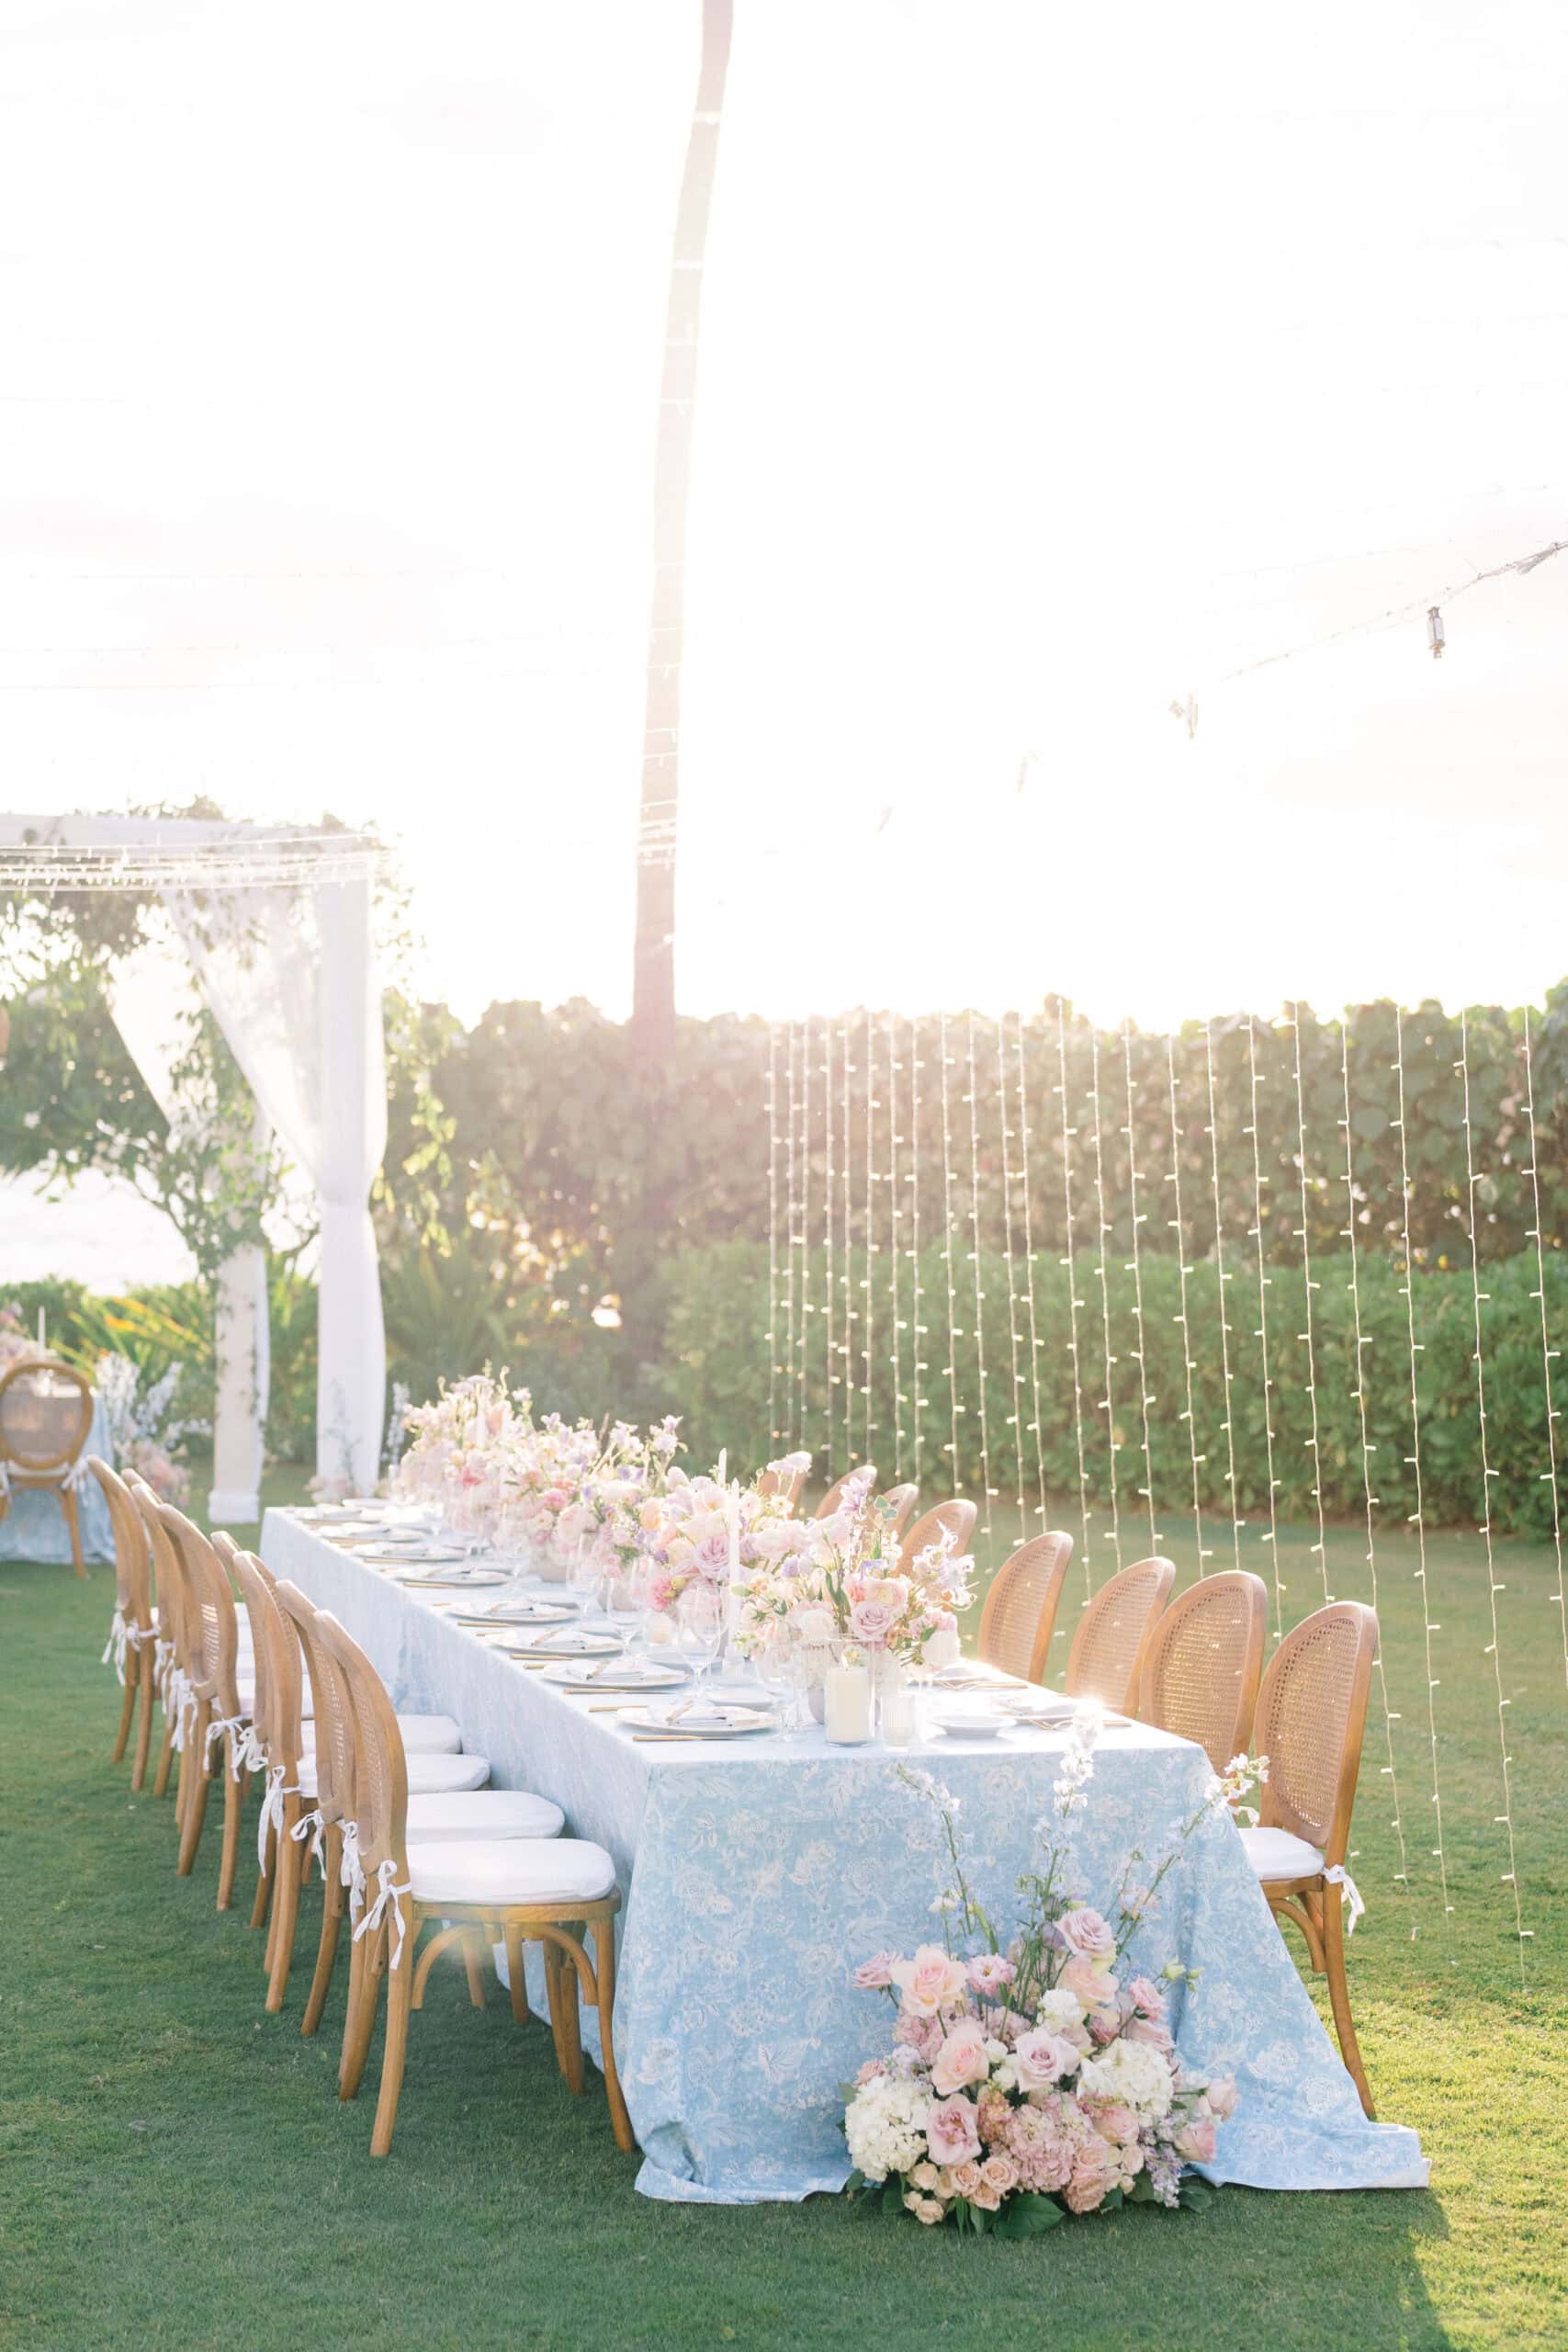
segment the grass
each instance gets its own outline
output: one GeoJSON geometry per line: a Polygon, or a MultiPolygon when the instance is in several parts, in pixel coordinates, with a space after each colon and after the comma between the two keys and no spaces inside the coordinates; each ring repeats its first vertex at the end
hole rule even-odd
{"type": "MultiPolygon", "coordinates": [[[[110,1574],[0,1566],[0,1875],[5,1928],[0,1993],[0,2342],[42,2352],[351,2346],[462,2351],[711,2346],[1050,2346],[1088,2352],[1149,2344],[1171,2352],[1253,2352],[1269,2347],[1562,2347],[1568,2273],[1568,1988],[1560,1944],[1568,1836],[1563,1672],[1552,1556],[1519,1544],[1500,1553],[1504,1644],[1529,1989],[1521,1993],[1502,1829],[1489,1594],[1476,1544],[1439,1538],[1429,1548],[1450,1917],[1443,1914],[1433,1862],[1424,1643],[1406,1546],[1380,1544],[1387,1665],[1413,1891],[1400,1892],[1379,1725],[1369,1736],[1354,1867],[1371,1908],[1350,1955],[1364,2052],[1382,2114],[1418,2128],[1434,2168],[1429,2193],[1284,2197],[1228,2188],[1200,2216],[1131,2211],[1023,2245],[963,2242],[855,2213],[835,2199],[749,2210],[667,2208],[637,2198],[599,2098],[566,2094],[540,2029],[519,2034],[496,1996],[481,2017],[441,1971],[415,2030],[394,2156],[370,2164],[368,2101],[339,2106],[333,2033],[301,2041],[298,1985],[282,2018],[265,2016],[244,1863],[236,1911],[213,1911],[218,1838],[209,1833],[192,1880],[175,1879],[170,1805],[132,1796],[108,1760],[118,1691],[96,1660],[111,1603],[110,1574]]],[[[1321,1573],[1299,1530],[1280,1548],[1289,1616],[1310,1608],[1321,1573]]],[[[1362,1539],[1331,1534],[1327,1570],[1337,1590],[1364,1591],[1362,1539]]]]}

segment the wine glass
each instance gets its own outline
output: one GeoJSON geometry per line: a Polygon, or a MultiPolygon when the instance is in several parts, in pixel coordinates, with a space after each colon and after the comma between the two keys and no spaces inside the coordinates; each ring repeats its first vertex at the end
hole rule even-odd
{"type": "Polygon", "coordinates": [[[675,1611],[675,1645],[682,1657],[695,1668],[699,1689],[705,1684],[708,1672],[718,1652],[723,1628],[723,1617],[718,1597],[709,1585],[698,1581],[680,1595],[675,1611]]]}
{"type": "Polygon", "coordinates": [[[784,1729],[794,1729],[804,1693],[804,1676],[796,1672],[797,1647],[782,1623],[771,1629],[751,1661],[756,1679],[773,1702],[784,1729]]]}
{"type": "Polygon", "coordinates": [[[579,1540],[569,1567],[569,1584],[576,1597],[581,1617],[585,1620],[592,1611],[604,1580],[602,1567],[595,1551],[585,1536],[579,1540]]]}
{"type": "Polygon", "coordinates": [[[645,1578],[637,1564],[620,1560],[614,1565],[606,1581],[605,1613],[627,1651],[639,1645],[642,1639],[641,1627],[645,1604],[645,1578]]]}

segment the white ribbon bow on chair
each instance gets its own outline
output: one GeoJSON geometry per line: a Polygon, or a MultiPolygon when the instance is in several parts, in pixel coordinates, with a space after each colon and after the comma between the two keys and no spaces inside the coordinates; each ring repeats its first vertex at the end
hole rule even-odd
{"type": "Polygon", "coordinates": [[[246,1770],[255,1774],[267,1769],[266,1750],[257,1732],[254,1719],[247,1719],[243,1721],[243,1734],[236,1738],[231,1751],[231,1767],[234,1780],[239,1781],[246,1770]]]}
{"type": "Polygon", "coordinates": [[[1348,1917],[1346,1922],[1345,1932],[1348,1937],[1353,1935],[1356,1926],[1365,1913],[1366,1905],[1354,1882],[1341,1864],[1325,1869],[1324,1875],[1325,1883],[1343,1887],[1348,1905],[1348,1917]]]}
{"type": "MultiPolygon", "coordinates": [[[[258,1858],[261,1873],[266,1875],[268,1833],[271,1828],[281,1838],[285,1819],[284,1799],[288,1794],[299,1794],[298,1786],[284,1788],[286,1766],[278,1763],[269,1770],[263,1798],[258,1826],[258,1858]]],[[[293,1834],[299,1836],[297,1827],[293,1834]]]]}
{"type": "Polygon", "coordinates": [[[152,1636],[154,1643],[154,1681],[161,1690],[164,1688],[173,1659],[174,1649],[172,1641],[157,1634],[154,1629],[152,1636]]]}
{"type": "Polygon", "coordinates": [[[191,1717],[197,1702],[189,1679],[182,1669],[175,1665],[172,1669],[165,1699],[165,1711],[174,1713],[175,1724],[172,1745],[175,1750],[183,1752],[191,1717]]]}
{"type": "Polygon", "coordinates": [[[357,1920],[366,1894],[367,1880],[359,1858],[356,1823],[345,1819],[342,1825],[342,1853],[340,1870],[341,1883],[349,1891],[351,1918],[357,1920]]]}
{"type": "Polygon", "coordinates": [[[396,1860],[389,1856],[378,1865],[377,1874],[378,1894],[354,1930],[354,1940],[378,1928],[389,1903],[392,1907],[392,1918],[396,1932],[396,1939],[389,1964],[394,1971],[399,1967],[407,1929],[400,1899],[412,1892],[412,1883],[396,1884],[396,1860]]]}
{"type": "Polygon", "coordinates": [[[107,1666],[112,1657],[118,1680],[122,1686],[125,1681],[125,1654],[128,1642],[131,1637],[131,1629],[128,1628],[118,1602],[113,1612],[109,1634],[100,1663],[107,1666]]]}
{"type": "Polygon", "coordinates": [[[302,1842],[308,1835],[311,1840],[305,1865],[307,1873],[312,1861],[320,1860],[323,1880],[326,1875],[324,1847],[324,1816],[318,1805],[301,1817],[293,1826],[290,1834],[295,1842],[302,1842]]]}
{"type": "MultiPolygon", "coordinates": [[[[214,1746],[228,1734],[233,1735],[234,1753],[237,1754],[242,1737],[249,1728],[247,1717],[238,1714],[231,1718],[215,1718],[209,1724],[206,1734],[209,1766],[214,1746]]],[[[234,1778],[239,1779],[239,1772],[235,1770],[234,1778]]]]}

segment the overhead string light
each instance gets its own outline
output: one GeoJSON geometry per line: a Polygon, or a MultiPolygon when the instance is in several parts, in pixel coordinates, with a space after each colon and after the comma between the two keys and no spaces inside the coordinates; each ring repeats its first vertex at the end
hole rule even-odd
{"type": "Polygon", "coordinates": [[[801,1146],[798,1200],[801,1254],[797,1370],[797,1396],[798,1445],[802,1451],[812,1451],[808,1414],[808,1357],[811,1325],[810,1269],[811,1050],[811,1023],[808,1015],[802,1022],[801,1070],[801,1146]]]}
{"type": "Polygon", "coordinates": [[[1427,1711],[1435,1844],[1431,1851],[1438,1865],[1446,1933],[1450,1937],[1450,1964],[1456,1966],[1448,1923],[1454,1912],[1448,1883],[1440,1780],[1436,1692],[1440,1681],[1433,1673],[1432,1636],[1442,1629],[1431,1622],[1426,1538],[1416,1357],[1423,1346],[1416,1338],[1415,1265],[1410,1229],[1411,1186],[1408,1161],[1405,1085],[1402,1011],[1395,1005],[1395,1040],[1398,1116],[1395,1123],[1400,1139],[1402,1236],[1404,1267],[1404,1294],[1406,1303],[1410,1405],[1413,1453],[1405,1464],[1413,1469],[1415,1509],[1409,1519],[1416,1532],[1418,1565],[1413,1574],[1420,1588],[1427,1689],[1427,1711]]]}
{"type": "Polygon", "coordinates": [[[835,1150],[838,1096],[834,1084],[832,1020],[824,1017],[822,1074],[824,1114],[825,1173],[823,1206],[825,1283],[822,1315],[824,1382],[823,1400],[824,1480],[830,1485],[835,1477],[835,1424],[833,1408],[838,1380],[835,1328],[837,1292],[835,1267],[835,1218],[838,1198],[835,1150]]]}
{"type": "Polygon", "coordinates": [[[890,1012],[886,1023],[888,1107],[888,1169],[889,1338],[888,1353],[894,1417],[895,1481],[902,1484],[904,1472],[904,1393],[902,1376],[902,1335],[904,1324],[900,1310],[900,1272],[902,1208],[898,1152],[899,1142],[898,1079],[902,1071],[897,1054],[895,1017],[890,1012]]]}
{"type": "Polygon", "coordinates": [[[983,1271],[980,1240],[980,1171],[975,1012],[971,1008],[967,1015],[967,1067],[970,1137],[970,1217],[976,1371],[976,1389],[980,1432],[984,1510],[983,1520],[988,1554],[994,1558],[992,1502],[995,1497],[988,1437],[985,1345],[983,1271]]]}
{"type": "Polygon", "coordinates": [[[1224,1406],[1223,1430],[1226,1445],[1227,1470],[1225,1476],[1232,1531],[1234,1563],[1238,1570],[1241,1566],[1241,1532],[1244,1522],[1239,1511],[1236,1483],[1230,1344],[1231,1330],[1225,1285],[1234,1278],[1224,1264],[1224,1221],[1221,1192],[1213,1033],[1210,1020],[1203,1023],[1211,1174],[1214,1227],[1213,1247],[1216,1273],[1216,1302],[1220,1345],[1224,1406]]]}
{"type": "Polygon", "coordinates": [[[786,1413],[789,1449],[794,1450],[799,1431],[795,1415],[795,1384],[797,1340],[796,1248],[798,1227],[797,1155],[798,1114],[795,1026],[792,1019],[786,1025],[787,1069],[787,1161],[785,1350],[782,1405],[786,1413]]]}
{"type": "Polygon", "coordinates": [[[1184,1375],[1185,1409],[1182,1416],[1188,1430],[1196,1551],[1200,1578],[1205,1574],[1204,1563],[1213,1555],[1203,1544],[1201,1471],[1206,1457],[1199,1452],[1194,1406],[1193,1375],[1197,1368],[1191,1351],[1189,1287],[1191,1268],[1186,1246],[1180,1182],[1180,1159],[1183,1131],[1179,1122],[1174,1035],[1168,1034],[1166,1041],[1171,1152],[1170,1183],[1172,1214],[1167,1224],[1176,1236],[1178,1263],[1179,1310],[1174,1319],[1180,1332],[1184,1375]]]}
{"type": "Polygon", "coordinates": [[[769,1209],[767,1344],[769,1362],[769,1408],[770,1444],[779,1446],[778,1403],[779,1387],[778,1335],[779,1279],[778,1274],[779,1164],[778,1095],[778,1025],[770,1023],[768,1059],[769,1209]]]}
{"type": "Polygon", "coordinates": [[[1098,1230],[1098,1270],[1103,1344],[1104,1392],[1100,1403],[1106,1423],[1109,1473],[1109,1533],[1117,1569],[1122,1566],[1120,1523],[1120,1507],[1116,1456],[1120,1450],[1115,1422],[1113,1371],[1117,1359],[1113,1351],[1108,1259],[1111,1225],[1106,1213],[1098,1034],[1091,1025],[1089,1031],[1091,1079],[1089,1095],[1093,1115],[1092,1130],[1098,1230]]]}
{"type": "Polygon", "coordinates": [[[842,1250],[840,1277],[841,1336],[840,1353],[840,1373],[842,1394],[843,1439],[847,1469],[854,1465],[853,1418],[857,1389],[854,1373],[853,1327],[856,1320],[853,1281],[852,1078],[857,1073],[852,1061],[852,1030],[847,1016],[840,1026],[841,1111],[841,1195],[842,1250]]]}
{"type": "Polygon", "coordinates": [[[1275,1641],[1283,1637],[1283,1585],[1280,1577],[1276,1495],[1278,1482],[1274,1474],[1274,1439],[1267,1293],[1272,1278],[1267,1272],[1264,1238],[1263,1188],[1258,1126],[1258,1090],[1261,1082],[1257,1065],[1257,1032],[1255,1017],[1247,1015],[1248,1056],[1250,1122],[1245,1132],[1251,1137],[1254,1182],[1256,1261],[1260,1323],[1256,1333],[1260,1344],[1269,1526],[1263,1539],[1270,1545],[1275,1607],[1275,1641]]]}
{"type": "Polygon", "coordinates": [[[1301,1003],[1296,1000],[1292,1004],[1293,1071],[1298,1128],[1298,1162],[1300,1213],[1299,1242],[1301,1247],[1304,1300],[1304,1330],[1298,1336],[1306,1351],[1306,1378],[1303,1385],[1310,1409],[1310,1435],[1304,1443],[1311,1455],[1312,1488],[1318,1537],[1314,1548],[1318,1557],[1325,1604],[1332,1602],[1327,1570],[1326,1537],[1323,1498],[1313,1291],[1319,1287],[1312,1276],[1309,1229],[1309,1188],[1301,1038],[1301,1003]]]}
{"type": "Polygon", "coordinates": [[[864,1315],[862,1357],[862,1396],[863,1407],[863,1462],[874,1461],[874,1353],[875,1342],[875,1272],[874,1261],[879,1252],[874,1226],[875,1115],[877,1108],[874,1015],[868,1007],[864,1019],[865,1082],[864,1132],[864,1226],[865,1275],[863,1286],[864,1315]]]}
{"type": "Polygon", "coordinates": [[[909,1024],[910,1124],[910,1155],[908,1180],[910,1189],[910,1236],[913,1408],[912,1478],[919,1488],[922,1472],[924,1392],[922,1376],[930,1367],[923,1351],[927,1332],[923,1318],[923,1294],[920,1258],[919,1195],[919,1173],[921,1160],[919,1077],[922,1068],[918,1021],[912,1016],[909,1024]]]}
{"type": "Polygon", "coordinates": [[[952,1058],[948,1051],[948,1023],[945,1012],[939,1015],[939,1047],[942,1074],[941,1088],[943,1180],[943,1252],[947,1308],[948,1362],[945,1368],[949,1389],[951,1436],[944,1450],[949,1457],[949,1472],[953,1490],[957,1487],[959,1454],[958,1420],[963,1410],[958,1396],[957,1337],[953,1243],[953,1233],[950,1072],[952,1058]]]}
{"type": "Polygon", "coordinates": [[[996,1023],[998,1115],[1001,1144],[1004,1255],[1008,1292],[1010,1350],[1010,1412],[1007,1422],[1012,1432],[1015,1474],[1014,1489],[1021,1542],[1027,1530],[1027,1508],[1024,1491],[1024,1438],[1022,1399],[1024,1376],[1020,1367],[1020,1337],[1013,1232],[1012,1187],[1010,1145],[1016,1134],[1010,1125],[1010,1091],[1005,1017],[998,1017],[996,1023]]]}
{"type": "Polygon", "coordinates": [[[1524,1929],[1517,1876],[1515,1828],[1512,1818],[1511,1765],[1506,1713],[1512,1702],[1504,1688],[1497,1597],[1506,1588],[1497,1579],[1494,1541],[1492,1481],[1501,1475],[1489,1463],[1482,1307],[1489,1295],[1481,1292],[1476,1211],[1477,1177],[1474,1167],[1466,1012],[1461,1008],[1461,1060],[1455,1068],[1461,1076],[1467,1188],[1467,1212],[1472,1277],[1474,1357],[1482,1480],[1482,1518],[1479,1531],[1484,1540],[1492,1640],[1484,1654],[1492,1658],[1497,1713],[1501,1780],[1505,1810],[1495,1820],[1506,1828],[1509,1867],[1501,1879],[1511,1889],[1516,1937],[1518,1944],[1521,1990],[1526,1988],[1525,1942],[1533,1931],[1524,1929]]]}
{"type": "Polygon", "coordinates": [[[1523,1016],[1523,1057],[1526,1085],[1526,1105],[1531,1138],[1529,1174],[1533,1224],[1529,1231],[1535,1246],[1543,1368],[1543,1392],[1548,1468],[1540,1476],[1548,1484],[1551,1503],[1553,1542],[1558,1586],[1551,1601],[1557,1612],[1563,1652],[1564,1676],[1568,1684],[1568,1599],[1564,1590],[1564,1560],[1554,1421],[1561,1416],[1554,1404],[1552,1365],[1562,1352],[1550,1344],[1546,1295],[1529,1010],[1527,1005],[1523,1016]]]}
{"type": "MultiPolygon", "coordinates": [[[[1376,1449],[1368,1436],[1366,1348],[1371,1343],[1361,1325],[1357,1238],[1357,1195],[1353,1165],[1348,1024],[1340,1022],[1343,1114],[1339,1123],[1344,1136],[1347,1225],[1341,1231],[1348,1245],[1349,1278],[1348,1287],[1351,1305],[1354,1377],[1353,1396],[1357,1404],[1371,1606],[1378,1611],[1379,1594],[1374,1513],[1379,1502],[1373,1492],[1372,1455],[1376,1449]]],[[[1412,1894],[1392,1727],[1397,1718],[1390,1705],[1383,1644],[1378,1643],[1374,1668],[1382,1706],[1386,1760],[1380,1772],[1389,1779],[1394,1810],[1391,1825],[1397,1839],[1399,1869],[1393,1875],[1410,1899],[1412,1894]]],[[[1413,1941],[1419,1931],[1412,1900],[1408,1913],[1413,1941]]]]}
{"type": "Polygon", "coordinates": [[[1157,1526],[1155,1502],[1149,1409],[1158,1400],[1149,1394],[1142,1286],[1140,1227],[1147,1216],[1139,1204],[1139,1182],[1135,1151],[1133,1076],[1132,1023],[1126,1019],[1122,1031],[1126,1116],[1125,1135],[1127,1141],[1133,1255],[1125,1269],[1133,1274],[1133,1313],[1136,1335],[1135,1360],[1137,1363],[1145,1481],[1140,1490],[1147,1505],[1151,1549],[1156,1551],[1161,1539],[1157,1526]]]}
{"type": "Polygon", "coordinates": [[[1031,1398],[1032,1418],[1028,1428],[1032,1438],[1038,1502],[1034,1514],[1038,1521],[1037,1533],[1046,1531],[1048,1506],[1045,1480],[1040,1383],[1040,1351],[1034,1272],[1035,1255],[1031,1186],[1030,1130],[1027,1091],[1024,1016],[1018,1013],[1016,1034],[1017,1093],[1021,1159],[1027,1312],[1029,1333],[1031,1398]]]}
{"type": "Polygon", "coordinates": [[[1077,1295],[1076,1238],[1072,1143],[1077,1130],[1071,1121],[1068,1100],[1066,1039],[1066,1010],[1065,1000],[1058,998],[1057,1047],[1058,1080],[1055,1091],[1059,1097],[1062,1148],[1066,1253],[1061,1262],[1066,1271],[1069,1331],[1068,1348],[1072,1370],[1074,1427],[1082,1537],[1081,1562],[1085,1578],[1085,1604],[1092,1598],[1093,1585],[1090,1561],[1092,1516],[1088,1479],[1078,1315],[1083,1303],[1077,1295]]]}

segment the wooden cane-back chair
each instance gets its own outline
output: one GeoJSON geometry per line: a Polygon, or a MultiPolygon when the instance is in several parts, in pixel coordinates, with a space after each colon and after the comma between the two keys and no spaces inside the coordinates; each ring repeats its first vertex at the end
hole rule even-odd
{"type": "Polygon", "coordinates": [[[1033,1684],[1043,1682],[1060,1596],[1074,1547],[1070,1533],[1050,1531],[1025,1543],[999,1569],[985,1600],[978,1636],[978,1654],[982,1660],[1033,1684]]]}
{"type": "Polygon", "coordinates": [[[882,1498],[884,1506],[891,1514],[893,1532],[900,1536],[910,1511],[919,1497],[919,1487],[911,1482],[890,1488],[882,1498]]]}
{"type": "Polygon", "coordinates": [[[224,1783],[224,1818],[217,1899],[220,1911],[230,1907],[238,1858],[238,1844],[248,1771],[250,1712],[254,1691],[247,1685],[243,1692],[238,1680],[239,1634],[236,1606],[229,1578],[208,1537],[175,1506],[162,1502],[158,1511],[185,1569],[191,1683],[197,1701],[192,1736],[196,1751],[186,1758],[196,1773],[182,1849],[181,1874],[191,1869],[200,1842],[215,1756],[224,1783]]]}
{"type": "Polygon", "coordinates": [[[1154,1628],[1174,1582],[1174,1564],[1156,1555],[1123,1569],[1111,1577],[1084,1610],[1071,1645],[1064,1687],[1069,1696],[1096,1699],[1108,1709],[1130,1713],[1135,1708],[1142,1668],[1154,1628]]]}
{"type": "Polygon", "coordinates": [[[90,1456],[87,1464],[104,1494],[108,1510],[115,1552],[116,1603],[105,1660],[112,1659],[125,1689],[112,1762],[121,1762],[129,1743],[139,1701],[141,1710],[130,1784],[136,1792],[143,1786],[150,1750],[153,1703],[156,1693],[156,1627],[152,1606],[150,1546],[147,1530],[131,1493],[111,1466],[97,1456],[90,1456]]]}
{"type": "MultiPolygon", "coordinates": [[[[837,1479],[825,1493],[814,1515],[815,1519],[821,1520],[830,1516],[838,1508],[846,1487],[856,1474],[852,1471],[837,1479]]],[[[874,1476],[868,1492],[875,1493],[874,1476]]]]}
{"type": "Polygon", "coordinates": [[[194,1613],[184,1561],[163,1521],[159,1498],[134,1472],[124,1481],[147,1531],[156,1593],[158,1637],[155,1656],[160,1665],[164,1725],[153,1785],[154,1796],[165,1794],[175,1753],[179,1758],[175,1804],[176,1825],[181,1836],[195,1775],[187,1772],[188,1732],[197,1706],[190,1673],[192,1641],[186,1627],[194,1613]]]}
{"type": "Polygon", "coordinates": [[[1268,1594],[1261,1578],[1245,1571],[1230,1570],[1206,1577],[1179,1596],[1156,1623],[1140,1679],[1138,1710],[1142,1720],[1201,1745],[1218,1773],[1249,1744],[1258,1689],[1268,1616],[1268,1594]]]}
{"type": "Polygon", "coordinates": [[[557,2059],[573,2092],[584,2089],[579,2001],[584,1996],[598,2008],[606,2092],[617,2146],[628,2152],[635,2144],[616,2068],[614,2047],[615,1918],[620,1904],[612,1859],[598,1846],[579,1839],[524,1838],[408,1846],[408,1784],[404,1755],[390,1700],[363,1651],[328,1612],[316,1616],[318,1639],[341,1670],[353,1714],[355,1838],[368,1900],[357,1925],[339,2095],[357,2095],[384,1976],[388,1986],[388,2021],[371,2154],[389,2153],[400,2088],[411,2009],[420,2005],[433,1960],[448,1944],[499,1927],[505,1946],[514,2016],[527,2019],[522,1947],[526,1940],[543,1944],[557,2059]],[[422,1928],[433,1919],[440,1925],[422,1953],[415,1951],[422,1928]],[[592,1961],[581,1939],[584,1928],[592,1932],[592,1961]]]}
{"type": "Polygon", "coordinates": [[[1303,1933],[1314,1971],[1325,1976],[1341,2053],[1369,2118],[1375,2113],[1352,2021],[1345,1966],[1343,1902],[1348,1888],[1354,1926],[1360,1901],[1344,1871],[1371,1685],[1379,1636],[1377,1614],[1364,1603],[1335,1601],[1303,1621],[1280,1644],[1263,1677],[1255,1716],[1253,1747],[1268,1759],[1269,1777],[1261,1793],[1258,1826],[1242,1831],[1243,1841],[1276,1919],[1292,1921],[1303,1933]]]}
{"type": "Polygon", "coordinates": [[[0,1464],[5,1467],[10,1487],[17,1491],[44,1490],[54,1494],[66,1523],[76,1575],[85,1577],[77,1497],[72,1478],[91,1429],[95,1403],[89,1381],[73,1368],[51,1360],[23,1359],[0,1375],[0,1464]]]}
{"type": "Polygon", "coordinates": [[[276,1595],[275,1580],[257,1557],[240,1549],[231,1539],[215,1538],[215,1544],[238,1586],[254,1632],[255,1671],[253,1725],[265,1757],[266,1778],[257,1837],[258,1881],[250,1924],[259,1928],[270,1907],[271,1917],[264,1962],[268,1972],[267,2009],[275,2013],[282,2007],[291,1966],[301,1883],[309,1859],[302,1841],[294,1835],[316,1790],[315,1758],[305,1739],[300,1644],[276,1595]]]}
{"type": "Polygon", "coordinates": [[[784,1498],[792,1511],[798,1499],[807,1474],[806,1467],[788,1472],[776,1465],[770,1465],[757,1477],[756,1486],[758,1494],[764,1497],[784,1498]]]}
{"type": "Polygon", "coordinates": [[[976,1506],[966,1498],[955,1498],[938,1504],[921,1515],[904,1540],[900,1556],[901,1569],[908,1574],[919,1554],[948,1534],[952,1539],[953,1550],[962,1554],[972,1534],[977,1515],[976,1506]]]}

